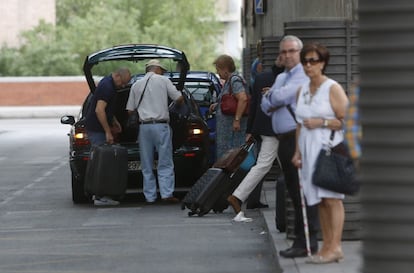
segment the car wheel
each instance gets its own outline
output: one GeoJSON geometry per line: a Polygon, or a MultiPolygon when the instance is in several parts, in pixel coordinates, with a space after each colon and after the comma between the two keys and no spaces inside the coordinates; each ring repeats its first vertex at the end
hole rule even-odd
{"type": "Polygon", "coordinates": [[[73,203],[77,204],[81,204],[88,203],[90,200],[86,194],[84,190],[84,184],[82,179],[76,178],[76,177],[72,172],[72,197],[73,203]]]}

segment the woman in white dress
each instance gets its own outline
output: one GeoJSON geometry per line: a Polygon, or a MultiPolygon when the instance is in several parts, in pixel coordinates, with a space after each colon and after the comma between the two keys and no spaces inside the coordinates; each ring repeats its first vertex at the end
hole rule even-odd
{"type": "Polygon", "coordinates": [[[337,82],[327,77],[324,72],[329,60],[329,52],[327,48],[317,43],[305,45],[301,52],[301,60],[306,74],[310,78],[310,82],[302,86],[298,91],[296,115],[298,124],[296,133],[297,139],[296,151],[292,160],[293,164],[299,169],[302,184],[307,205],[313,205],[318,204],[321,229],[323,241],[322,247],[318,253],[306,261],[318,264],[336,262],[344,258],[341,246],[342,234],[345,214],[342,200],[344,195],[317,187],[312,182],[312,175],[317,157],[321,148],[329,142],[331,131],[335,131],[333,142],[333,147],[343,140],[342,127],[348,101],[345,91],[337,82]]]}

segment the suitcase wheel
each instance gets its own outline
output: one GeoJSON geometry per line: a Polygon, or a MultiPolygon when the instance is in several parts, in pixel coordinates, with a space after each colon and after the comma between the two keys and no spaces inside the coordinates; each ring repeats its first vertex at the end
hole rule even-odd
{"type": "Polygon", "coordinates": [[[207,211],[201,210],[198,212],[198,216],[201,217],[208,213],[209,211],[210,210],[207,211]]]}
{"type": "Polygon", "coordinates": [[[190,217],[197,214],[198,216],[199,212],[198,210],[192,210],[188,212],[188,216],[190,217]]]}

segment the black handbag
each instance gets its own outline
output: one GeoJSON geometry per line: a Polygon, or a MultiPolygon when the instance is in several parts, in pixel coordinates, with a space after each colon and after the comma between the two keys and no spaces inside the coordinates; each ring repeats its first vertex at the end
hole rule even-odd
{"type": "Polygon", "coordinates": [[[139,123],[139,115],[137,111],[135,111],[131,112],[128,116],[127,125],[128,128],[137,128],[139,123]]]}
{"type": "Polygon", "coordinates": [[[314,172],[312,178],[312,183],[317,186],[335,192],[352,195],[358,192],[360,185],[356,178],[356,168],[349,154],[347,146],[342,142],[334,147],[331,144],[333,140],[335,131],[332,130],[328,147],[322,148],[317,158],[314,172]]]}

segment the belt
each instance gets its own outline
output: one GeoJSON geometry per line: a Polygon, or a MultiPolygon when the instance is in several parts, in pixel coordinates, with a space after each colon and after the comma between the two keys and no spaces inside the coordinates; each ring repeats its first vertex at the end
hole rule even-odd
{"type": "Polygon", "coordinates": [[[157,124],[164,123],[168,123],[168,121],[166,120],[150,120],[146,121],[140,121],[140,124],[157,124]]]}
{"type": "Polygon", "coordinates": [[[276,133],[276,137],[279,141],[289,139],[287,138],[295,137],[296,133],[296,130],[293,130],[285,133],[277,134],[276,133]]]}

